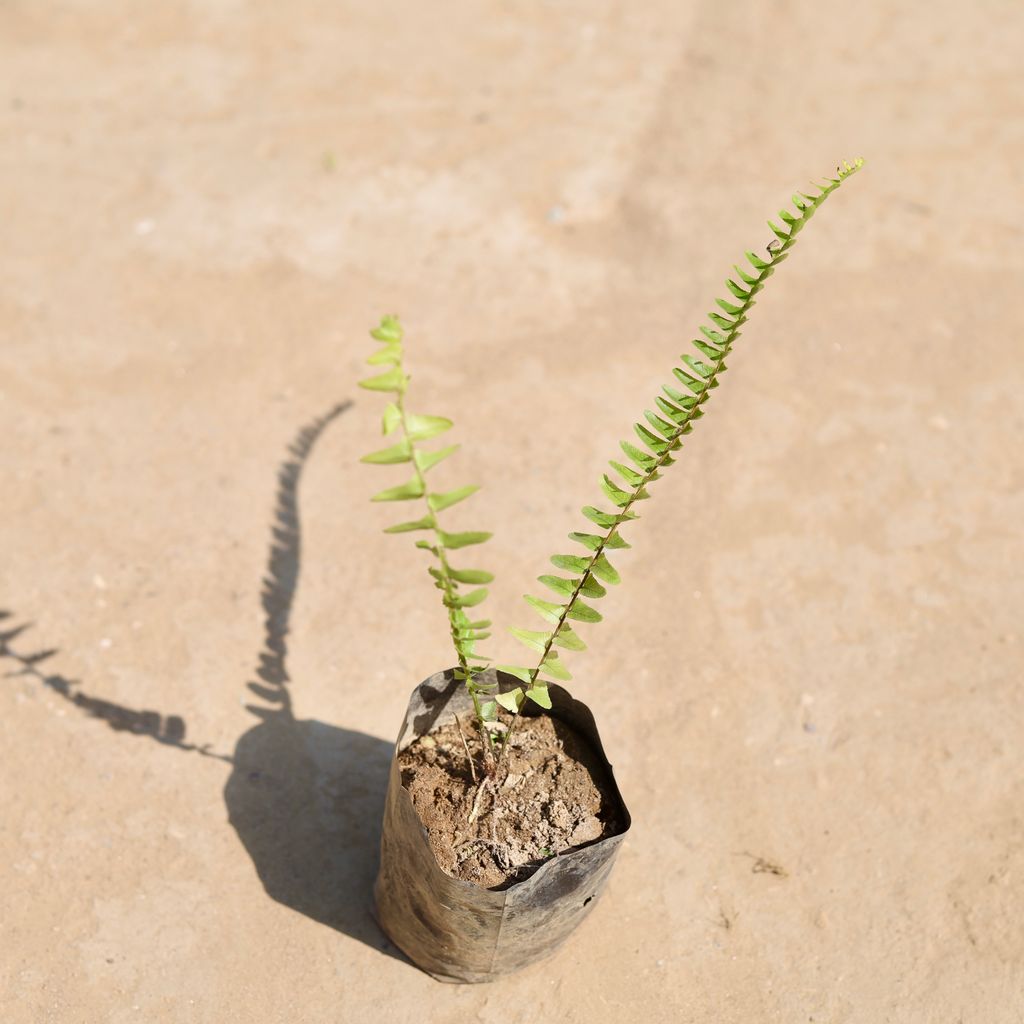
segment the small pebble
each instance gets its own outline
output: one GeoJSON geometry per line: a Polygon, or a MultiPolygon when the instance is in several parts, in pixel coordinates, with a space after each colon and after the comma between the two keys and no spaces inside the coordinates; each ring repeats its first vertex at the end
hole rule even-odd
{"type": "Polygon", "coordinates": [[[596,839],[600,837],[603,831],[601,823],[595,816],[591,815],[582,821],[572,832],[570,839],[572,845],[577,846],[596,839]]]}
{"type": "Polygon", "coordinates": [[[549,811],[549,818],[558,828],[568,828],[572,823],[572,817],[562,800],[556,800],[551,803],[549,811]]]}

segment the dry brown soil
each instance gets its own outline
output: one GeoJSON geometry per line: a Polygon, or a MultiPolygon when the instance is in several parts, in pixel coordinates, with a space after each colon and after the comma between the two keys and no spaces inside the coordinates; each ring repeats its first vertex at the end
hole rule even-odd
{"type": "Polygon", "coordinates": [[[461,730],[454,721],[413,742],[398,757],[402,781],[427,832],[430,845],[442,869],[452,876],[495,890],[526,878],[549,858],[621,831],[617,800],[601,761],[587,741],[565,724],[546,715],[520,718],[499,764],[486,772],[481,754],[481,744],[467,717],[461,730]]]}

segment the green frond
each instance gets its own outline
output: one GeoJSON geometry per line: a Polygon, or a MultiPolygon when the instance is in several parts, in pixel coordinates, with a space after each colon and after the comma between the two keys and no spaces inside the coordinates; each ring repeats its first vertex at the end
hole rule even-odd
{"type": "Polygon", "coordinates": [[[630,493],[623,490],[616,485],[606,473],[602,478],[601,487],[605,494],[613,504],[620,508],[630,503],[630,493]]]}
{"type": "Polygon", "coordinates": [[[753,252],[749,251],[745,253],[747,259],[756,270],[760,271],[769,269],[771,264],[764,261],[753,252]]]}
{"type": "Polygon", "coordinates": [[[502,693],[495,694],[494,698],[496,702],[508,711],[514,714],[520,710],[527,696],[522,689],[518,687],[513,690],[502,693]]]}
{"type": "Polygon", "coordinates": [[[543,584],[560,596],[571,597],[575,596],[578,580],[555,576],[548,573],[537,578],[539,582],[543,584]]]}
{"type": "Polygon", "coordinates": [[[627,521],[638,518],[636,513],[628,512],[624,512],[617,514],[612,514],[603,512],[591,506],[587,506],[582,509],[583,515],[596,525],[607,528],[615,526],[627,521]]]}
{"type": "Polygon", "coordinates": [[[585,572],[589,565],[589,560],[580,556],[568,555],[553,555],[550,560],[555,567],[561,569],[572,572],[585,572]]]}
{"type": "Polygon", "coordinates": [[[706,360],[717,361],[719,356],[723,355],[723,350],[698,339],[693,339],[692,343],[697,350],[703,355],[706,360]]]}
{"type": "Polygon", "coordinates": [[[731,320],[714,312],[708,312],[707,317],[717,327],[730,334],[744,321],[742,320],[731,320]]]}
{"type": "Polygon", "coordinates": [[[697,398],[697,405],[705,397],[705,393],[707,389],[707,381],[696,379],[678,367],[673,367],[672,372],[678,381],[691,390],[697,398]]]}
{"type": "Polygon", "coordinates": [[[382,432],[385,436],[393,432],[401,423],[401,412],[395,403],[388,403],[384,410],[382,420],[382,432]]]}
{"type": "Polygon", "coordinates": [[[711,365],[707,364],[693,356],[684,354],[681,358],[688,368],[689,367],[698,378],[706,379],[710,378],[721,369],[716,364],[711,365]]]}
{"type": "Polygon", "coordinates": [[[383,317],[379,325],[370,331],[371,336],[377,340],[388,343],[401,342],[404,332],[398,319],[397,316],[389,314],[383,317]]]}
{"type": "Polygon", "coordinates": [[[529,648],[536,651],[543,651],[549,634],[544,631],[534,631],[515,628],[509,628],[509,632],[522,643],[529,648]]]}
{"type": "Polygon", "coordinates": [[[464,500],[474,494],[480,489],[479,485],[469,485],[454,490],[442,493],[432,493],[427,495],[427,503],[432,512],[440,512],[464,500]]]}
{"type": "Polygon", "coordinates": [[[459,449],[460,445],[451,445],[437,451],[431,452],[426,452],[419,450],[413,451],[413,458],[417,466],[421,472],[425,473],[436,465],[459,449]]]}
{"type": "Polygon", "coordinates": [[[454,596],[445,598],[444,602],[448,607],[461,608],[473,607],[481,603],[487,596],[488,592],[486,588],[479,588],[466,594],[455,594],[454,596]]]}
{"type": "Polygon", "coordinates": [[[402,358],[402,351],[400,345],[387,345],[365,361],[370,365],[396,365],[400,363],[402,358]]]}
{"type": "Polygon", "coordinates": [[[662,385],[662,390],[674,404],[684,409],[688,414],[691,419],[701,414],[698,412],[694,412],[699,403],[698,398],[693,395],[688,395],[669,385],[662,385]]]}
{"type": "MultiPolygon", "coordinates": [[[[733,268],[740,279],[744,284],[750,286],[757,285],[759,281],[758,277],[752,276],[744,269],[738,265],[734,265],[733,268]]],[[[749,289],[746,296],[750,295],[749,289]]]]}
{"type": "Polygon", "coordinates": [[[418,520],[405,522],[401,523],[385,528],[383,532],[393,534],[422,530],[432,529],[434,525],[433,517],[425,516],[418,520]]]}
{"type": "Polygon", "coordinates": [[[542,661],[540,667],[540,672],[553,678],[562,681],[569,681],[572,677],[568,671],[561,662],[557,653],[551,650],[542,661]]]}
{"type": "Polygon", "coordinates": [[[668,452],[670,448],[671,443],[663,437],[659,437],[641,424],[634,424],[634,429],[638,436],[651,450],[654,454],[659,456],[668,452]]]}
{"type": "Polygon", "coordinates": [[[565,618],[588,623],[596,623],[603,620],[601,614],[578,598],[567,607],[565,613],[565,618]]]}
{"type": "Polygon", "coordinates": [[[374,502],[410,500],[424,496],[425,490],[422,480],[414,478],[404,484],[382,490],[369,499],[374,502]]]}
{"type": "Polygon", "coordinates": [[[525,683],[531,683],[531,670],[524,667],[513,665],[499,665],[497,670],[511,675],[525,683]]]}
{"type": "Polygon", "coordinates": [[[619,537],[618,527],[637,516],[632,510],[634,503],[649,496],[647,489],[674,461],[683,438],[703,415],[702,405],[706,403],[726,368],[725,361],[762,289],[795,243],[796,236],[830,194],[863,165],[860,159],[841,165],[816,196],[797,192],[792,198],[793,211],[785,208],[778,216],[783,226],[768,221],[775,238],[763,256],[750,250],[744,255],[753,272],[734,264],[735,277],[724,281],[729,294],[737,301],[714,299],[718,310],[707,313],[708,324],[699,325],[703,339],[693,340],[694,353],[681,355],[681,366],[672,367],[673,379],[686,390],[665,384],[654,401],[659,413],[644,412],[647,425],[636,423],[633,430],[650,453],[628,442],[621,442],[621,449],[636,469],[615,461],[609,463],[625,484],[621,486],[607,474],[601,475],[601,489],[618,511],[609,513],[587,505],[582,514],[605,533],[601,534],[573,532],[569,536],[590,553],[586,557],[557,555],[551,559],[557,567],[574,573],[571,579],[547,575],[538,578],[564,600],[561,604],[525,598],[553,628],[546,634],[536,631],[512,631],[541,654],[537,667],[517,677],[527,686],[526,699],[532,699],[532,688],[544,686],[543,676],[566,680],[570,676],[552,648],[580,651],[585,645],[568,626],[569,620],[596,624],[602,616],[582,599],[605,596],[603,583],[618,584],[620,575],[607,559],[606,550],[630,546],[619,537]]]}
{"type": "Polygon", "coordinates": [[[404,438],[401,442],[384,449],[379,450],[362,457],[360,462],[371,464],[394,464],[411,461],[412,457],[412,445],[408,439],[404,438]]]}
{"type": "MultiPolygon", "coordinates": [[[[688,413],[686,409],[676,405],[659,395],[655,397],[655,403],[661,411],[675,423],[675,429],[688,420],[688,413]]],[[[645,476],[644,474],[640,474],[642,480],[645,476]]],[[[658,472],[654,470],[651,472],[658,472]]]]}
{"type": "Polygon", "coordinates": [[[631,486],[639,486],[643,479],[643,474],[631,469],[616,461],[610,460],[611,467],[618,472],[625,482],[631,486]]]}
{"type": "Polygon", "coordinates": [[[670,439],[675,431],[677,425],[669,422],[648,410],[644,414],[645,418],[650,426],[666,439],[670,439]]]}
{"type": "MultiPolygon", "coordinates": [[[[554,634],[553,639],[554,644],[565,649],[575,651],[581,651],[586,649],[586,645],[572,629],[567,623],[563,623],[554,634]]],[[[541,634],[545,637],[549,634],[541,634]]]]}
{"type": "Polygon", "coordinates": [[[409,380],[403,366],[403,330],[396,316],[385,316],[370,333],[382,346],[366,360],[371,365],[389,365],[384,372],[359,382],[365,389],[393,393],[396,397],[384,407],[382,422],[383,435],[401,432],[397,443],[364,456],[361,462],[375,464],[413,463],[413,478],[405,483],[376,493],[371,500],[378,502],[425,499],[426,515],[385,528],[387,533],[431,531],[432,539],[416,541],[416,548],[429,552],[437,562],[427,568],[447,610],[451,637],[458,661],[456,676],[464,681],[473,703],[486,745],[493,750],[493,736],[483,725],[496,719],[497,701],[479,699],[494,689],[477,680],[491,659],[477,653],[476,645],[489,637],[488,620],[470,621],[464,610],[482,604],[489,591],[483,585],[464,593],[459,587],[490,583],[494,575],[484,569],[454,569],[447,560],[450,551],[485,542],[492,534],[480,531],[446,532],[439,523],[439,514],[479,490],[475,484],[443,492],[427,492],[424,473],[457,450],[456,444],[433,451],[422,451],[417,445],[450,429],[454,423],[446,417],[410,413],[403,403],[409,380]]]}
{"type": "Polygon", "coordinates": [[[604,537],[597,535],[577,532],[573,532],[568,535],[570,539],[582,544],[587,550],[596,551],[601,547],[612,549],[618,548],[625,549],[632,547],[615,532],[604,537]]]}
{"type": "Polygon", "coordinates": [[[453,427],[453,421],[444,417],[412,414],[406,414],[406,427],[407,435],[412,442],[429,439],[453,427]]]}
{"type": "Polygon", "coordinates": [[[548,621],[554,623],[559,623],[564,606],[557,604],[528,595],[523,595],[526,602],[532,607],[544,618],[548,621]]]}
{"type": "Polygon", "coordinates": [[[454,550],[473,545],[484,543],[494,535],[490,532],[480,531],[468,531],[453,533],[439,531],[438,535],[444,547],[450,550],[454,550]]]}
{"type": "Polygon", "coordinates": [[[529,688],[525,694],[525,698],[547,710],[552,709],[552,702],[546,685],[538,684],[529,688]]]}
{"type": "Polygon", "coordinates": [[[614,585],[622,581],[619,574],[610,563],[603,551],[597,553],[590,566],[589,570],[602,581],[614,585]]]}
{"type": "Polygon", "coordinates": [[[622,441],[620,444],[621,449],[631,461],[646,473],[656,468],[657,459],[628,442],[622,441]]]}
{"type": "Polygon", "coordinates": [[[407,387],[408,379],[399,366],[395,366],[391,369],[374,377],[366,378],[357,382],[359,386],[365,389],[403,394],[407,387]]]}
{"type": "Polygon", "coordinates": [[[492,582],[494,578],[493,574],[484,570],[468,569],[458,569],[450,568],[449,573],[450,577],[457,582],[471,585],[484,584],[492,582]]]}

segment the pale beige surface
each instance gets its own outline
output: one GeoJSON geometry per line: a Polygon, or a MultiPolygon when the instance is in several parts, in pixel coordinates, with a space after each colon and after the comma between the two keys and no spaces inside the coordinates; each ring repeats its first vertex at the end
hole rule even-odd
{"type": "Polygon", "coordinates": [[[26,1],[0,4],[0,422],[3,478],[1,628],[35,624],[9,642],[0,692],[0,998],[3,1022],[586,1022],[1014,1024],[1024,1019],[1024,821],[1022,660],[1024,215],[1020,4],[615,3],[141,3],[26,1]],[[390,515],[365,499],[396,476],[355,463],[377,440],[378,401],[356,389],[369,323],[389,309],[406,317],[420,408],[455,415],[466,449],[445,480],[488,484],[460,521],[497,531],[482,560],[500,575],[489,609],[499,621],[530,625],[518,599],[597,493],[596,479],[743,248],[768,242],[763,218],[809,177],[858,152],[870,165],[831,201],[763,299],[706,421],[633,532],[620,587],[575,668],[577,692],[593,704],[636,822],[604,902],[558,959],[487,988],[442,987],[388,952],[367,911],[384,762],[410,686],[451,660],[435,594],[408,540],[379,534],[390,515]],[[287,663],[297,722],[259,721],[244,708],[266,638],[261,599],[281,464],[297,432],[350,397],[307,458],[300,488],[301,574],[290,600],[295,539],[286,528],[269,593],[277,635],[290,612],[287,663]],[[142,708],[185,720],[184,744],[208,744],[235,765],[153,740],[142,708]],[[23,675],[27,655],[58,649],[23,675]]]}

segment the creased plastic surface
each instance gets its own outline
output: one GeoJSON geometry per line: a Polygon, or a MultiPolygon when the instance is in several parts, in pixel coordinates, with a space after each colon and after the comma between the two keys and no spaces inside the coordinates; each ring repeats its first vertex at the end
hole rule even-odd
{"type": "MultiPolygon", "coordinates": [[[[514,971],[552,954],[595,906],[631,821],[602,748],[594,719],[586,705],[573,699],[563,687],[551,686],[552,715],[564,721],[589,741],[607,770],[623,827],[620,833],[562,853],[546,862],[532,876],[499,892],[445,875],[436,861],[408,791],[402,786],[396,754],[454,713],[462,714],[471,707],[465,688],[449,670],[431,676],[413,691],[392,761],[382,832],[381,868],[374,888],[378,920],[389,937],[412,961],[439,980],[454,982],[483,982],[514,971]]],[[[499,674],[502,690],[517,685],[517,681],[499,674]]]]}

